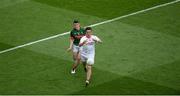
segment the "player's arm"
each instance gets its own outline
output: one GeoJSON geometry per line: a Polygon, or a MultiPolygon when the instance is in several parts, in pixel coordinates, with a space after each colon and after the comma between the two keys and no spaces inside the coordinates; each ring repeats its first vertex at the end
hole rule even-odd
{"type": "Polygon", "coordinates": [[[94,36],[93,40],[98,43],[102,43],[102,41],[99,37],[95,36],[94,36]]]}
{"type": "Polygon", "coordinates": [[[67,50],[67,51],[71,51],[73,46],[74,39],[72,33],[70,33],[70,44],[68,49],[67,50]]]}
{"type": "Polygon", "coordinates": [[[85,38],[81,38],[79,45],[80,47],[84,45],[85,43],[86,45],[87,40],[85,38]]]}

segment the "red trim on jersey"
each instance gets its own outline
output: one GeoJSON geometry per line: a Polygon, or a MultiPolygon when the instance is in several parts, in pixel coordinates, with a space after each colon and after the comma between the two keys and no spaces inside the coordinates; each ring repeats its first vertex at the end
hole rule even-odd
{"type": "Polygon", "coordinates": [[[74,37],[80,39],[85,35],[78,35],[76,36],[74,37]]]}

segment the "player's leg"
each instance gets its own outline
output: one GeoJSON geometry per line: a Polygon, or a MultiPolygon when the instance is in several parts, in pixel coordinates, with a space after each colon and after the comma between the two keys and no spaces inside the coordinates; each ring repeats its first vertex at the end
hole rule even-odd
{"type": "Polygon", "coordinates": [[[80,54],[81,56],[80,55],[82,63],[84,67],[85,72],[87,72],[86,66],[87,62],[86,64],[87,60],[87,57],[82,54],[80,54]]]}
{"type": "Polygon", "coordinates": [[[77,64],[76,67],[80,64],[81,60],[81,56],[79,50],[78,53],[76,56],[77,60],[77,64]]]}
{"type": "Polygon", "coordinates": [[[74,64],[73,65],[73,69],[76,69],[77,67],[80,63],[80,56],[79,52],[77,53],[73,53],[74,64]]]}
{"type": "Polygon", "coordinates": [[[80,61],[79,47],[74,45],[73,48],[73,57],[74,63],[73,64],[71,73],[74,74],[78,65],[79,65],[80,61]]]}
{"type": "Polygon", "coordinates": [[[93,58],[89,58],[87,61],[86,68],[87,68],[86,79],[86,86],[89,85],[90,80],[92,75],[92,66],[94,63],[94,59],[93,58]]]}
{"type": "Polygon", "coordinates": [[[89,83],[91,78],[92,72],[92,65],[87,64],[86,66],[87,70],[86,77],[86,87],[89,83]]]}
{"type": "Polygon", "coordinates": [[[85,72],[87,72],[86,64],[88,64],[86,62],[82,62],[84,69],[85,72]]]}
{"type": "Polygon", "coordinates": [[[78,53],[73,52],[73,59],[74,63],[73,64],[71,73],[74,74],[76,70],[77,63],[77,59],[76,56],[78,53]]]}

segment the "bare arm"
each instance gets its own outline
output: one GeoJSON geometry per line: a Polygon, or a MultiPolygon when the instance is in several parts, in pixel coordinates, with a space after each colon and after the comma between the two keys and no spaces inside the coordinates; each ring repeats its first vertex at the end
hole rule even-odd
{"type": "Polygon", "coordinates": [[[73,43],[74,39],[72,38],[70,38],[70,44],[68,49],[67,50],[67,51],[71,51],[73,46],[73,43]]]}
{"type": "Polygon", "coordinates": [[[83,46],[86,42],[85,40],[84,42],[79,44],[79,47],[83,46]]]}
{"type": "Polygon", "coordinates": [[[88,39],[82,38],[81,39],[79,45],[80,47],[84,45],[85,43],[86,45],[87,40],[88,39]]]}
{"type": "Polygon", "coordinates": [[[102,43],[102,40],[96,36],[95,35],[94,41],[98,43],[102,43]]]}
{"type": "Polygon", "coordinates": [[[102,40],[100,39],[96,42],[101,43],[102,43],[102,40]]]}

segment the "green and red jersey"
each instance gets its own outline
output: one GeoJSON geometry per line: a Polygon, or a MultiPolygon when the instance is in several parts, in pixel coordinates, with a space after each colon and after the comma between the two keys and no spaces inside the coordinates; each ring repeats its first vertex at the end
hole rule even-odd
{"type": "Polygon", "coordinates": [[[73,42],[74,45],[78,46],[81,38],[87,33],[85,32],[84,28],[80,28],[80,30],[74,29],[70,32],[70,35],[71,39],[75,40],[73,42]]]}

